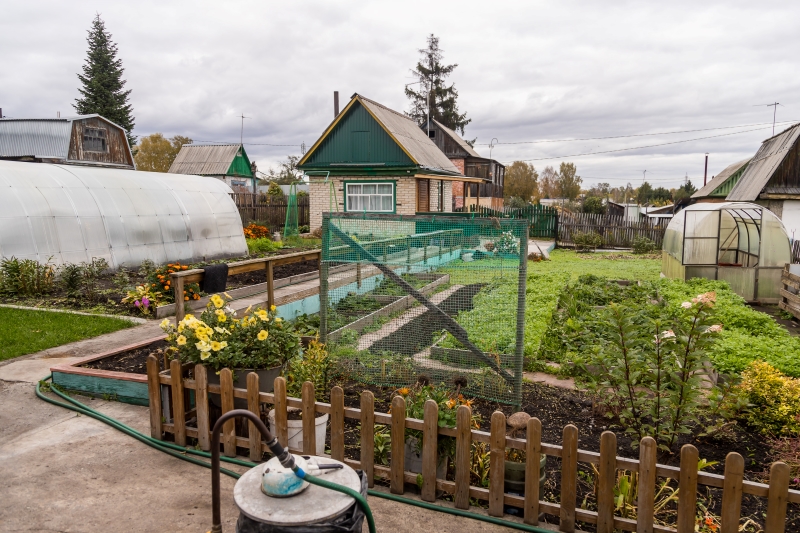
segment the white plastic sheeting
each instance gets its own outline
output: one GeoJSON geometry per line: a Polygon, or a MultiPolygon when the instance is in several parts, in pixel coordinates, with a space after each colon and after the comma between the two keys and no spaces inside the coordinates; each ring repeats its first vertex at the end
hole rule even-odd
{"type": "Polygon", "coordinates": [[[220,180],[196,176],[74,166],[0,161],[0,256],[51,262],[55,264],[89,262],[93,258],[105,258],[112,268],[138,266],[145,258],[160,264],[175,261],[189,262],[246,255],[247,249],[239,213],[229,194],[232,190],[220,180]]]}
{"type": "Polygon", "coordinates": [[[781,220],[773,213],[762,206],[744,202],[726,202],[722,203],[700,203],[691,205],[674,216],[666,230],[663,247],[662,273],[667,277],[683,279],[698,277],[728,281],[733,290],[748,300],[777,301],[780,285],[780,272],[786,263],[791,261],[789,239],[781,220]]]}

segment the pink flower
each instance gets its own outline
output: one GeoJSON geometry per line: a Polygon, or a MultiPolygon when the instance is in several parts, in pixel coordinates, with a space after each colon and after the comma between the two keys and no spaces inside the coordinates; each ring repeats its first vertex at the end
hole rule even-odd
{"type": "Polygon", "coordinates": [[[682,308],[687,309],[691,308],[692,307],[692,303],[687,301],[688,302],[683,302],[681,305],[682,308]]]}
{"type": "Polygon", "coordinates": [[[139,300],[135,300],[134,303],[135,307],[139,308],[141,304],[139,300]]]}
{"type": "Polygon", "coordinates": [[[143,297],[142,300],[142,305],[146,308],[148,308],[150,304],[150,302],[148,298],[147,297],[143,297]]]}

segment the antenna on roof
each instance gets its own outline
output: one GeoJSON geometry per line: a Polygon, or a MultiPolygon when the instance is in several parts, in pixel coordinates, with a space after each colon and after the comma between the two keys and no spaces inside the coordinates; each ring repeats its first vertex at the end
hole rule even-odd
{"type": "Polygon", "coordinates": [[[773,114],[773,118],[772,135],[774,136],[775,131],[776,115],[777,106],[781,105],[779,106],[786,107],[781,104],[777,102],[775,102],[771,104],[764,104],[754,105],[756,106],[760,106],[773,107],[774,109],[773,114]]]}
{"type": "Polygon", "coordinates": [[[243,123],[244,119],[249,118],[251,117],[247,117],[242,114],[240,117],[241,119],[240,141],[240,144],[243,144],[243,123]]]}

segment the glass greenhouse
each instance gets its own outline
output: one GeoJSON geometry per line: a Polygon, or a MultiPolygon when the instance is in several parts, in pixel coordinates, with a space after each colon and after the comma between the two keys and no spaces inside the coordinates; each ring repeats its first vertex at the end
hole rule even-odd
{"type": "Polygon", "coordinates": [[[769,210],[756,204],[740,202],[700,203],[692,205],[675,215],[666,230],[662,255],[662,274],[667,277],[683,279],[700,278],[726,280],[733,290],[748,301],[777,302],[779,298],[781,272],[785,264],[791,262],[791,257],[789,240],[781,220],[769,210]]]}
{"type": "Polygon", "coordinates": [[[88,262],[95,258],[105,258],[112,268],[138,266],[145,258],[160,264],[173,261],[191,262],[215,258],[246,255],[247,249],[239,213],[229,194],[232,190],[220,180],[195,176],[79,166],[0,161],[0,257],[51,261],[55,264],[88,262]]]}

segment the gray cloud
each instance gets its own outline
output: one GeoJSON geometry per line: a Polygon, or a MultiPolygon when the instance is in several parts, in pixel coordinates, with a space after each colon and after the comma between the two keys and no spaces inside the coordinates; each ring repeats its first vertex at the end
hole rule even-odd
{"type": "MultiPolygon", "coordinates": [[[[245,113],[245,143],[291,144],[298,148],[248,145],[248,152],[262,168],[298,151],[302,141],[309,147],[332,119],[332,90],[339,90],[344,103],[354,91],[399,110],[407,108],[403,87],[429,32],[440,37],[446,61],[460,64],[452,78],[460,92],[460,105],[473,119],[465,134],[483,144],[496,137],[502,142],[542,139],[587,138],[771,122],[771,108],[753,106],[777,100],[786,106],[778,109],[778,120],[800,119],[798,64],[800,4],[785,2],[493,2],[434,3],[430,2],[143,2],[102,5],[83,1],[68,2],[10,2],[0,20],[0,105],[8,116],[52,116],[72,113],[71,105],[77,95],[77,77],[86,52],[85,32],[98,9],[119,46],[135,110],[137,134],[181,134],[205,141],[239,140],[240,114],[245,113]]],[[[636,183],[646,168],[649,181],[674,187],[685,174],[702,181],[703,153],[710,152],[710,176],[736,160],[752,155],[762,140],[771,134],[771,128],[725,137],[633,151],[571,158],[587,182],[636,183]]],[[[500,160],[530,159],[641,146],[724,133],[718,131],[610,140],[496,146],[491,155],[500,160]]],[[[536,167],[559,164],[559,160],[535,161],[536,167]]],[[[488,146],[477,146],[479,152],[488,155],[488,146]]]]}

